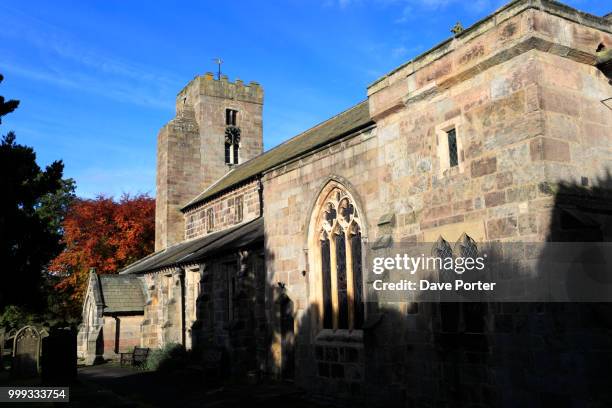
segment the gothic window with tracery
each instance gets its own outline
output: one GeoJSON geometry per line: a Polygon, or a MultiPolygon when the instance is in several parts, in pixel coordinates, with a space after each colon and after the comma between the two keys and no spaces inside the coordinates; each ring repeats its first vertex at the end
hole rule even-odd
{"type": "Polygon", "coordinates": [[[476,243],[470,236],[465,233],[464,232],[456,243],[453,252],[457,255],[466,258],[470,258],[475,259],[478,255],[478,248],[476,243]]]}
{"type": "Polygon", "coordinates": [[[350,196],[339,188],[335,188],[328,196],[323,205],[317,218],[318,247],[317,251],[321,276],[322,318],[322,327],[329,329],[358,329],[362,327],[364,318],[364,311],[362,273],[362,246],[361,223],[358,213],[350,196]]]}

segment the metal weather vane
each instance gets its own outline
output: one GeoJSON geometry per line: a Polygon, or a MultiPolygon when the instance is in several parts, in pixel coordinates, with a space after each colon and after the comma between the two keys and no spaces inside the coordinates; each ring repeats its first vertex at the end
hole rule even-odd
{"type": "Polygon", "coordinates": [[[221,58],[217,57],[212,60],[217,64],[218,68],[218,78],[216,79],[220,80],[221,78],[221,65],[222,65],[224,61],[221,58]]]}

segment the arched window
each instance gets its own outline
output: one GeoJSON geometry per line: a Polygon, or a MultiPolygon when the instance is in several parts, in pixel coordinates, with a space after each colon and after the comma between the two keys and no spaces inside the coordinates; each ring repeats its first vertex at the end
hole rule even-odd
{"type": "Polygon", "coordinates": [[[316,242],[313,249],[315,264],[315,269],[320,275],[319,283],[321,287],[316,290],[320,295],[322,314],[321,324],[323,328],[332,329],[358,329],[362,327],[364,319],[364,311],[362,274],[362,229],[360,217],[353,201],[349,194],[340,188],[333,188],[322,201],[322,204],[317,211],[315,224],[316,242]]]}

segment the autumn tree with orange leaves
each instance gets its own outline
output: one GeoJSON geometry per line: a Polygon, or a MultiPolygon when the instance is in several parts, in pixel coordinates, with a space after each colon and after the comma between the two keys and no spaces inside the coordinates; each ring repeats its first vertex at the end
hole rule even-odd
{"type": "Polygon", "coordinates": [[[85,294],[90,268],[95,268],[99,274],[112,274],[131,263],[154,251],[155,221],[155,200],[147,195],[134,196],[124,195],[117,201],[105,196],[99,196],[94,199],[75,199],[62,225],[65,250],[50,263],[49,271],[59,276],[60,280],[56,287],[73,301],[74,313],[78,313],[85,294]]]}

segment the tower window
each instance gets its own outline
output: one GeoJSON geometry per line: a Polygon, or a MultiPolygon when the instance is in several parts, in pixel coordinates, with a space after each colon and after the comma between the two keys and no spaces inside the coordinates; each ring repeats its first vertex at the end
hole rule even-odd
{"type": "Polygon", "coordinates": [[[232,157],[233,161],[233,164],[238,164],[239,152],[239,145],[240,144],[237,143],[233,144],[233,153],[232,157]]]}
{"type": "Polygon", "coordinates": [[[450,167],[454,167],[458,165],[458,155],[457,142],[456,129],[452,127],[447,133],[448,140],[449,156],[449,161],[450,167]]]}
{"type": "Polygon", "coordinates": [[[226,141],[225,144],[225,163],[227,164],[231,164],[232,162],[232,144],[226,141]]]}
{"type": "Polygon", "coordinates": [[[237,115],[238,111],[233,109],[226,109],[226,125],[229,126],[236,126],[237,120],[237,115]]]}

